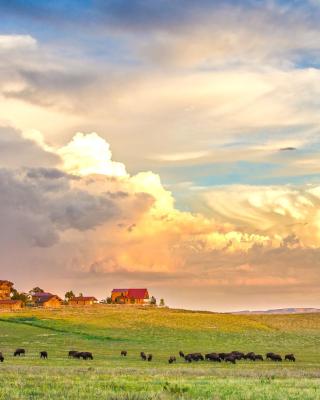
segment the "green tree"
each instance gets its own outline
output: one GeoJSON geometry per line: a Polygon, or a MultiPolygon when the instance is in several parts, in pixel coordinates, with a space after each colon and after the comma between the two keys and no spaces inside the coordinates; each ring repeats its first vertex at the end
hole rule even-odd
{"type": "Polygon", "coordinates": [[[71,290],[72,291],[67,291],[65,294],[65,299],[68,301],[73,298],[75,297],[75,295],[73,291],[71,290]]]}
{"type": "Polygon", "coordinates": [[[163,298],[161,298],[160,301],[159,306],[163,306],[161,307],[165,306],[165,303],[163,298]]]}
{"type": "Polygon", "coordinates": [[[83,297],[83,293],[80,292],[78,297],[83,297]]]}
{"type": "Polygon", "coordinates": [[[12,289],[11,294],[11,299],[14,300],[21,300],[24,305],[28,303],[30,299],[29,298],[28,294],[21,292],[20,294],[16,289],[12,289]]]}
{"type": "Polygon", "coordinates": [[[36,287],[29,291],[30,294],[43,293],[44,293],[44,290],[39,287],[36,287]]]}
{"type": "Polygon", "coordinates": [[[150,304],[152,305],[156,305],[157,303],[157,301],[155,297],[153,295],[150,300],[150,304]]]}

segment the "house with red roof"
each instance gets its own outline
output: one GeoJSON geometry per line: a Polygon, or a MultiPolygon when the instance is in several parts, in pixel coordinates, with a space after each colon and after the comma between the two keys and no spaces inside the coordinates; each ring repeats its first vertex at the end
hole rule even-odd
{"type": "Polygon", "coordinates": [[[113,289],[111,293],[111,299],[112,303],[117,304],[145,304],[149,302],[149,294],[147,289],[145,288],[127,288],[125,289],[113,289]]]}

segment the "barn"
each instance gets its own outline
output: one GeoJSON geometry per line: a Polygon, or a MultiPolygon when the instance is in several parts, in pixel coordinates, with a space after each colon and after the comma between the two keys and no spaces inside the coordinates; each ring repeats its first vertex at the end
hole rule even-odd
{"type": "Polygon", "coordinates": [[[117,304],[144,304],[148,303],[149,298],[149,294],[147,289],[145,288],[140,289],[134,288],[131,288],[127,289],[113,289],[111,295],[111,299],[112,303],[117,304]]]}
{"type": "Polygon", "coordinates": [[[62,303],[62,298],[61,300],[59,296],[49,293],[37,293],[32,296],[33,305],[46,308],[57,308],[61,307],[62,303]]]}
{"type": "Polygon", "coordinates": [[[23,306],[23,302],[20,300],[0,300],[0,310],[14,310],[21,309],[23,306]]]}
{"type": "Polygon", "coordinates": [[[87,306],[92,305],[98,302],[98,301],[95,297],[91,296],[80,296],[78,297],[74,297],[69,300],[68,304],[74,306],[87,306]]]}

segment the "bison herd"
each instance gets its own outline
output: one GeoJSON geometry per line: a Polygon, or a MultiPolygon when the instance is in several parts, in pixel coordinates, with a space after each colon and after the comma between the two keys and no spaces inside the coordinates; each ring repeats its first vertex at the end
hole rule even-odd
{"type": "MultiPolygon", "coordinates": [[[[212,352],[204,355],[198,352],[185,354],[185,353],[179,350],[179,355],[184,361],[188,363],[202,361],[219,362],[219,363],[223,362],[236,364],[236,362],[241,360],[258,361],[270,360],[276,362],[282,362],[283,360],[282,356],[273,352],[269,352],[265,355],[265,359],[261,354],[256,354],[253,352],[246,353],[238,351],[233,351],[229,353],[220,353],[212,352]]],[[[92,352],[71,350],[67,353],[69,358],[88,360],[93,360],[92,352]]],[[[153,358],[153,354],[147,354],[141,351],[140,356],[143,361],[151,362],[153,358]]],[[[19,348],[14,351],[13,356],[25,356],[26,353],[25,349],[19,348]]],[[[285,361],[290,361],[295,362],[296,360],[294,354],[287,354],[283,357],[285,361]]],[[[174,356],[170,356],[168,360],[169,365],[175,363],[178,359],[174,356]]],[[[42,351],[39,353],[41,359],[47,359],[48,355],[47,351],[42,351]]],[[[122,350],[120,355],[125,358],[128,354],[127,350],[122,350]]],[[[4,356],[0,351],[0,362],[4,362],[4,356]]]]}

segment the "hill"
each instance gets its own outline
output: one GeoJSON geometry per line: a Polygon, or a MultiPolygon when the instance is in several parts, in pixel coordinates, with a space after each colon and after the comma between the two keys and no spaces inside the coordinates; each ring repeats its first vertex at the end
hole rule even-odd
{"type": "Polygon", "coordinates": [[[299,314],[312,313],[319,313],[320,309],[316,308],[304,308],[300,307],[302,308],[290,308],[274,309],[264,310],[254,311],[246,310],[234,312],[230,313],[233,314],[242,314],[246,315],[253,314],[296,314],[301,313],[299,314]]]}
{"type": "Polygon", "coordinates": [[[318,349],[320,334],[320,314],[264,315],[236,315],[180,310],[101,305],[85,308],[66,307],[60,310],[43,310],[39,309],[0,314],[0,351],[4,352],[5,360],[0,366],[0,399],[115,399],[131,400],[172,399],[279,399],[320,399],[319,371],[320,355],[318,349]],[[201,362],[188,364],[179,357],[176,364],[168,365],[168,356],[178,354],[179,350],[186,352],[203,352],[240,350],[247,352],[252,351],[262,354],[272,351],[282,354],[294,352],[297,358],[297,363],[282,363],[241,361],[235,364],[201,362]],[[90,351],[94,354],[94,361],[68,359],[67,352],[72,349],[90,351]],[[26,357],[16,358],[11,355],[16,347],[26,348],[26,357]],[[153,354],[153,361],[149,363],[141,360],[139,356],[141,351],[153,354]],[[42,349],[49,352],[49,360],[39,360],[39,353],[42,349]],[[120,350],[128,350],[128,357],[120,357],[120,350]]]}

